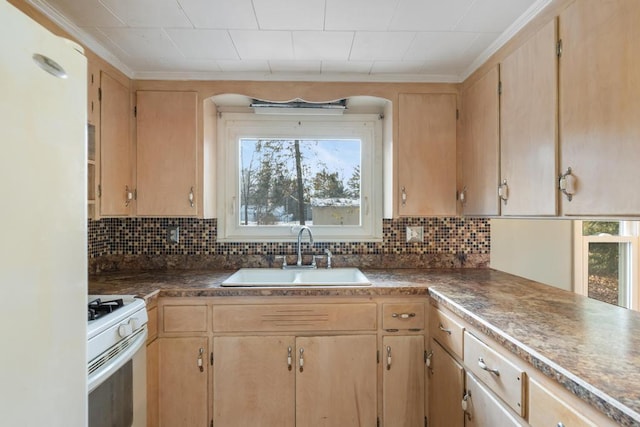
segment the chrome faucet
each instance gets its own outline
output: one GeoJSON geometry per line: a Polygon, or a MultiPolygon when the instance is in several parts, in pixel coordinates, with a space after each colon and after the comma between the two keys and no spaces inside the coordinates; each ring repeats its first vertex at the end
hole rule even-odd
{"type": "MultiPolygon", "coordinates": [[[[313,236],[311,230],[308,226],[304,225],[300,228],[297,237],[297,267],[302,267],[302,260],[301,243],[302,235],[305,230],[308,232],[311,246],[313,246],[314,241],[313,236]]],[[[315,268],[315,256],[314,261],[309,267],[311,268],[315,268]]]]}

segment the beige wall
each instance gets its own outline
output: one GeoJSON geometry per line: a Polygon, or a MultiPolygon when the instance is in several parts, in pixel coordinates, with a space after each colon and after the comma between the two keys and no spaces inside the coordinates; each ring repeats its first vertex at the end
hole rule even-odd
{"type": "Polygon", "coordinates": [[[491,219],[491,244],[490,267],[513,274],[567,290],[572,290],[573,266],[573,226],[571,220],[500,219],[491,219]]]}

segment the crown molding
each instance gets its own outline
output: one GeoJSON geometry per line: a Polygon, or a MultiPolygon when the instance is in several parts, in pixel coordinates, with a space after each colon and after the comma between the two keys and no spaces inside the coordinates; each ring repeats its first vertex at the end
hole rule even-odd
{"type": "Polygon", "coordinates": [[[74,24],[57,10],[49,5],[45,0],[25,0],[31,5],[43,14],[53,22],[72,36],[88,49],[112,65],[128,77],[133,78],[134,72],[116,56],[86,32],[74,24]]]}
{"type": "Polygon", "coordinates": [[[503,46],[521,30],[536,16],[552,2],[552,0],[538,0],[529,7],[525,13],[521,16],[500,35],[486,50],[482,52],[458,78],[459,83],[465,80],[503,46]]]}

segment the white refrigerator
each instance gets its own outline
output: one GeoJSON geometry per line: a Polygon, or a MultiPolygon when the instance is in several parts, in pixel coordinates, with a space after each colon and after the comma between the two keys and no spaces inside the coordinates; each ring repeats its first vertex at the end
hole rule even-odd
{"type": "Polygon", "coordinates": [[[86,307],[87,285],[87,217],[86,199],[87,177],[86,140],[86,59],[78,45],[53,35],[4,0],[0,0],[0,285],[0,426],[56,426],[73,427],[86,425],[87,412],[86,307]]]}

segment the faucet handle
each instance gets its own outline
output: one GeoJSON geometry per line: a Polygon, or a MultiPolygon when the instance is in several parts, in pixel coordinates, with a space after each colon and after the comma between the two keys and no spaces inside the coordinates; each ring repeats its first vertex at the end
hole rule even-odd
{"type": "Polygon", "coordinates": [[[332,256],[332,252],[328,249],[325,249],[325,253],[327,258],[327,264],[326,268],[328,269],[332,268],[331,261],[332,256]]]}
{"type": "Polygon", "coordinates": [[[274,259],[282,259],[282,269],[285,269],[287,266],[287,259],[286,255],[279,255],[274,257],[276,258],[274,259]]]}

